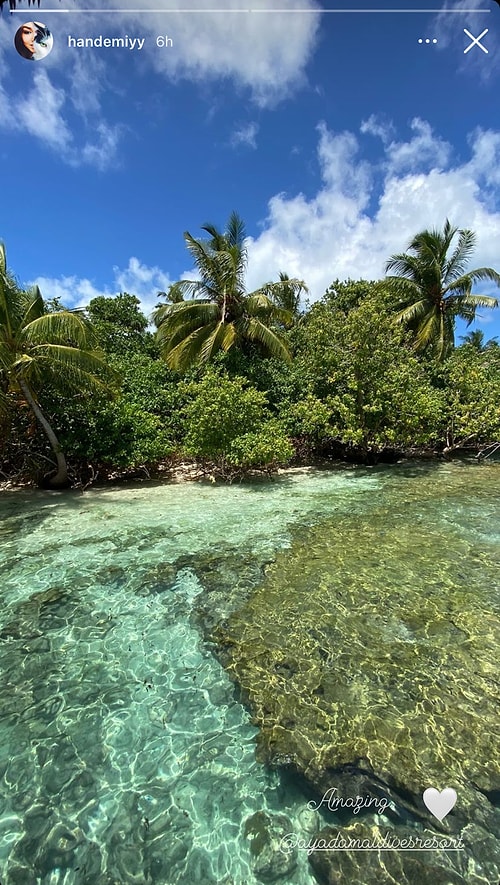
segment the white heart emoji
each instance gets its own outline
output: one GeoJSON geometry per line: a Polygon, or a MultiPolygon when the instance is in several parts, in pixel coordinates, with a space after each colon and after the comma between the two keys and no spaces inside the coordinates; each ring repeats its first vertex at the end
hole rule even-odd
{"type": "Polygon", "coordinates": [[[430,787],[425,790],[423,794],[423,799],[424,803],[430,812],[441,822],[455,805],[457,800],[457,796],[456,791],[452,788],[445,788],[440,793],[437,789],[430,787]]]}

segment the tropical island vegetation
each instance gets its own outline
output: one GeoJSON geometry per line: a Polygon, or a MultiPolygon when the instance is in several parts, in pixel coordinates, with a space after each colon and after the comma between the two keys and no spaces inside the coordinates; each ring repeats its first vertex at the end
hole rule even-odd
{"type": "Polygon", "coordinates": [[[44,299],[38,288],[24,289],[8,268],[4,246],[0,250],[0,443],[2,479],[18,482],[34,481],[54,487],[91,481],[142,469],[148,472],[189,459],[225,476],[241,475],[254,468],[272,470],[280,466],[340,458],[366,463],[426,452],[438,455],[469,446],[477,452],[492,450],[500,439],[500,346],[495,339],[485,342],[481,332],[469,332],[457,347],[455,324],[458,317],[471,324],[479,307],[497,307],[496,298],[472,290],[484,281],[500,286],[500,274],[491,267],[467,268],[475,246],[475,233],[453,227],[447,219],[442,229],[423,230],[410,241],[405,252],[388,258],[385,280],[335,280],[320,300],[304,306],[307,284],[280,271],[278,281],[265,283],[253,293],[245,288],[247,257],[243,221],[233,212],[224,231],[207,223],[204,238],[183,235],[196,269],[196,279],[176,281],[166,293],[159,293],[159,304],[152,317],[155,333],[134,294],[93,298],[85,309],[69,310],[56,299],[44,299]]]}

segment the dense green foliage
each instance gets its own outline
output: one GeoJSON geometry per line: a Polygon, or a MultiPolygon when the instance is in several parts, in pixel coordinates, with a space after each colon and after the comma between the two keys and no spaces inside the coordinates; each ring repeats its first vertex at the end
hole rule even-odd
{"type": "Polygon", "coordinates": [[[486,444],[494,440],[500,440],[500,348],[497,344],[480,351],[472,344],[466,344],[454,351],[444,368],[447,400],[448,426],[448,441],[452,445],[471,439],[478,443],[486,444]]]}
{"type": "Polygon", "coordinates": [[[187,432],[184,442],[184,452],[196,458],[214,459],[223,466],[250,468],[254,466],[276,466],[288,462],[293,456],[293,449],[278,421],[271,419],[265,394],[251,386],[241,377],[230,378],[220,373],[209,370],[200,382],[194,383],[187,388],[192,398],[186,410],[187,432]]]}
{"type": "MultiPolygon", "coordinates": [[[[25,293],[3,266],[0,294],[2,298],[0,369],[0,394],[4,407],[0,432],[3,476],[29,478],[55,469],[54,453],[18,382],[30,379],[37,406],[57,435],[58,446],[68,457],[71,480],[84,482],[131,470],[172,465],[187,457],[225,475],[240,475],[253,468],[273,469],[282,465],[337,457],[366,461],[413,452],[445,452],[465,446],[481,448],[500,439],[500,347],[477,332],[464,336],[462,345],[453,347],[453,335],[442,345],[420,347],[418,322],[402,322],[401,287],[393,281],[334,281],[321,300],[304,309],[298,299],[306,285],[281,273],[279,283],[266,285],[259,294],[247,295],[242,284],[246,261],[239,219],[233,216],[224,235],[207,225],[210,241],[190,241],[194,256],[207,261],[197,294],[208,291],[209,272],[221,282],[224,268],[228,272],[224,311],[209,330],[196,306],[222,305],[211,289],[210,297],[184,300],[185,289],[178,283],[163,298],[165,304],[157,311],[158,336],[151,330],[135,295],[93,298],[84,313],[67,311],[58,301],[42,301],[40,292],[25,293]],[[280,347],[265,347],[265,336],[240,334],[251,327],[238,325],[254,297],[257,318],[280,347]],[[195,336],[185,346],[187,327],[178,318],[187,305],[193,311],[195,336]],[[234,346],[225,346],[225,333],[234,327],[234,346]]],[[[459,232],[459,242],[445,270],[462,288],[471,286],[472,276],[463,281],[463,263],[473,243],[467,232],[459,232]]],[[[451,305],[446,320],[451,335],[459,310],[476,310],[469,293],[461,296],[452,288],[441,296],[451,305]]],[[[455,232],[445,226],[444,235],[428,232],[431,245],[441,242],[441,260],[455,232]]],[[[423,234],[418,241],[422,252],[426,241],[423,234]]]]}
{"type": "Polygon", "coordinates": [[[363,451],[388,447],[401,448],[435,444],[444,404],[442,393],[432,387],[423,368],[406,342],[402,328],[394,324],[382,295],[374,291],[372,286],[372,293],[346,314],[341,310],[323,303],[314,306],[301,332],[301,346],[296,358],[308,380],[309,393],[314,397],[305,411],[302,403],[295,410],[301,417],[301,430],[307,429],[308,415],[311,429],[316,435],[323,422],[323,432],[347,446],[357,446],[363,451]],[[328,413],[328,423],[323,421],[328,413]]]}
{"type": "Polygon", "coordinates": [[[147,331],[148,321],[140,310],[140,301],[134,296],[126,293],[122,293],[113,298],[100,296],[91,300],[87,309],[87,314],[95,332],[100,346],[109,354],[115,354],[129,357],[131,353],[148,353],[152,355],[157,352],[153,335],[147,331]]]}

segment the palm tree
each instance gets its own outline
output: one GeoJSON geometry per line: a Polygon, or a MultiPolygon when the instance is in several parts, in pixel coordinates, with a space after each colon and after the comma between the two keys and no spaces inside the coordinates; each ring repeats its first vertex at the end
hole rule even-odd
{"type": "Polygon", "coordinates": [[[387,277],[381,285],[399,299],[400,310],[396,319],[409,327],[415,333],[415,348],[420,351],[428,350],[441,362],[454,347],[455,320],[458,315],[470,324],[475,319],[477,307],[498,307],[497,299],[486,295],[472,294],[472,287],[477,280],[490,280],[500,286],[500,274],[492,268],[484,267],[466,271],[468,261],[474,249],[476,240],[475,234],[469,230],[459,230],[451,225],[447,218],[442,232],[437,230],[425,230],[415,236],[407,248],[414,254],[405,253],[392,256],[386,266],[386,272],[395,271],[396,275],[387,277]],[[452,253],[448,256],[454,237],[458,232],[458,241],[452,253]]]}
{"type": "Polygon", "coordinates": [[[492,338],[485,342],[484,337],[484,331],[476,329],[468,333],[464,336],[460,336],[460,340],[464,342],[464,344],[468,344],[472,346],[478,351],[483,352],[487,349],[497,345],[497,337],[492,338]]]}
{"type": "MultiPolygon", "coordinates": [[[[291,279],[287,273],[281,271],[279,274],[279,281],[285,285],[277,289],[273,283],[269,283],[269,297],[277,306],[289,312],[293,320],[298,318],[300,311],[300,300],[303,293],[308,293],[308,288],[303,280],[291,279]]],[[[266,285],[262,289],[266,294],[266,285]]]]}
{"type": "Polygon", "coordinates": [[[485,346],[484,337],[484,332],[477,329],[467,333],[465,336],[460,336],[460,340],[464,342],[464,344],[468,344],[475,348],[475,349],[479,351],[483,351],[485,346]]]}
{"type": "Polygon", "coordinates": [[[179,290],[179,283],[174,283],[169,286],[168,292],[158,292],[157,295],[158,298],[165,298],[168,303],[172,304],[179,303],[185,300],[183,292],[181,287],[179,290]]]}
{"type": "Polygon", "coordinates": [[[21,394],[46,434],[56,458],[57,471],[49,481],[50,487],[61,487],[69,485],[66,460],[57,436],[40,406],[38,395],[46,384],[52,384],[64,394],[69,394],[75,389],[90,391],[103,388],[106,384],[101,379],[111,375],[100,354],[94,350],[94,337],[91,325],[76,311],[61,310],[48,313],[37,285],[27,290],[20,288],[12,274],[8,271],[4,245],[0,242],[0,409],[5,415],[12,403],[12,394],[21,394]]]}
{"type": "Polygon", "coordinates": [[[291,314],[280,305],[279,299],[282,294],[304,285],[299,281],[286,278],[274,283],[269,283],[250,293],[246,293],[245,276],[247,261],[244,224],[234,211],[230,217],[224,232],[220,232],[214,225],[207,224],[201,228],[209,234],[209,239],[194,239],[188,231],[184,235],[187,247],[195,263],[199,276],[199,280],[182,280],[173,284],[168,293],[168,303],[160,305],[152,315],[158,329],[157,336],[165,358],[171,368],[183,370],[196,363],[208,362],[219,352],[250,342],[258,345],[268,354],[290,361],[289,349],[274,324],[286,324],[291,322],[291,314]]]}

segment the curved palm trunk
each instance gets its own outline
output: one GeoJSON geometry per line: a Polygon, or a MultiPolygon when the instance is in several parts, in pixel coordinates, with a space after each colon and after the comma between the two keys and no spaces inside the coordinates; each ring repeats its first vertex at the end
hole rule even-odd
{"type": "Polygon", "coordinates": [[[49,488],[62,488],[70,486],[67,470],[66,460],[57,436],[36,401],[26,381],[21,378],[17,378],[17,382],[23,393],[27,402],[45,433],[49,441],[57,461],[57,471],[55,475],[49,479],[49,488]]]}

